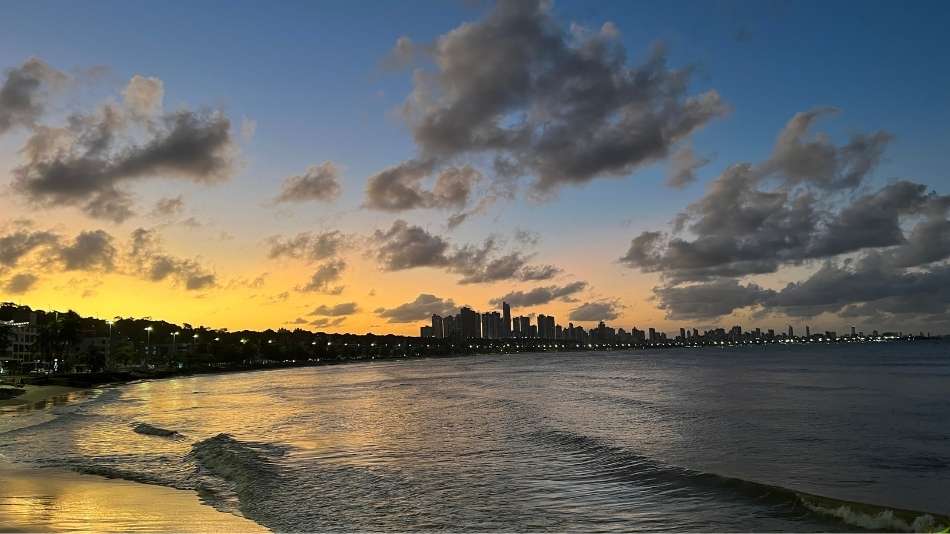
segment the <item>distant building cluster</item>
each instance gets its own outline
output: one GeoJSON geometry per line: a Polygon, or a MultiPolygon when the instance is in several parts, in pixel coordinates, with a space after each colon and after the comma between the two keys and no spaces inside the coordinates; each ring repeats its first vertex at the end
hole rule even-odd
{"type": "MultiPolygon", "coordinates": [[[[606,339],[619,333],[601,323],[596,330],[589,331],[570,322],[566,328],[556,323],[554,315],[537,314],[534,325],[529,316],[520,316],[512,317],[510,305],[503,301],[501,312],[495,311],[480,313],[468,307],[462,307],[457,315],[451,316],[432,315],[431,324],[420,327],[420,336],[424,338],[455,339],[463,340],[474,339],[532,339],[588,341],[593,334],[593,339],[606,339]]],[[[627,335],[621,328],[619,334],[627,335]]]]}
{"type": "MultiPolygon", "coordinates": [[[[420,337],[456,340],[487,339],[533,339],[557,341],[561,340],[585,343],[611,343],[632,346],[692,346],[720,344],[784,343],[799,342],[820,342],[841,340],[868,341],[903,338],[904,332],[879,332],[875,329],[868,335],[851,325],[849,334],[838,335],[837,331],[811,332],[811,326],[804,326],[804,335],[796,336],[793,325],[789,325],[786,332],[776,333],[774,329],[763,330],[759,328],[744,331],[738,324],[727,330],[723,328],[710,329],[701,332],[696,328],[680,328],[678,335],[670,336],[651,327],[643,331],[635,327],[628,331],[623,328],[613,328],[600,321],[597,327],[588,330],[581,326],[569,322],[567,327],[557,324],[553,315],[538,314],[533,325],[529,316],[511,316],[511,308],[507,302],[503,302],[501,312],[495,311],[480,313],[468,307],[462,307],[457,315],[451,316],[432,315],[431,324],[420,327],[420,337]]],[[[931,337],[930,333],[920,332],[919,338],[931,337]]]]}

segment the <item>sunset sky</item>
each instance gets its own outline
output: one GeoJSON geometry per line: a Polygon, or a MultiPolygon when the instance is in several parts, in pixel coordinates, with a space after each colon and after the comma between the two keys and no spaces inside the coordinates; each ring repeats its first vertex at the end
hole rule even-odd
{"type": "Polygon", "coordinates": [[[846,328],[950,331],[950,175],[950,71],[946,67],[950,3],[842,2],[556,2],[203,2],[190,4],[34,2],[4,5],[0,38],[0,300],[105,317],[143,316],[230,329],[280,327],[332,331],[416,334],[429,316],[467,305],[484,312],[511,301],[514,314],[553,313],[559,323],[664,329],[713,326],[846,328]]]}

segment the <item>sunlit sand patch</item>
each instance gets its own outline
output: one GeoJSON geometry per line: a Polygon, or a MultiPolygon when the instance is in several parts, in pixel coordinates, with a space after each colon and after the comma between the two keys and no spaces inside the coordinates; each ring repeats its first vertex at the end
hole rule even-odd
{"type": "Polygon", "coordinates": [[[0,487],[5,488],[0,498],[0,531],[11,532],[89,531],[108,532],[259,532],[267,530],[250,520],[214,510],[200,503],[197,495],[192,492],[49,469],[31,469],[0,463],[0,487]]]}

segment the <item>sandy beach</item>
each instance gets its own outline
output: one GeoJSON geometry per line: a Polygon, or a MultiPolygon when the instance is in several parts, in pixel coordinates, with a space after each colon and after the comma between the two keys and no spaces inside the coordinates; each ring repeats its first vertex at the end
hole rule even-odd
{"type": "Polygon", "coordinates": [[[216,510],[200,503],[198,497],[194,492],[51,469],[31,469],[0,462],[0,532],[45,532],[78,531],[115,532],[143,531],[154,532],[260,532],[266,530],[252,521],[216,510]]]}
{"type": "Polygon", "coordinates": [[[59,399],[67,401],[72,394],[86,391],[88,389],[68,386],[52,385],[45,385],[41,386],[33,385],[25,385],[17,389],[25,390],[23,393],[16,397],[9,399],[0,399],[0,407],[7,406],[18,406],[31,404],[52,402],[59,399]]]}
{"type": "MultiPolygon", "coordinates": [[[[267,530],[252,521],[227,513],[220,512],[202,503],[194,492],[49,468],[35,468],[9,462],[0,457],[0,532],[50,532],[73,531],[122,532],[258,532],[267,530]]],[[[24,393],[14,398],[0,401],[0,417],[5,417],[2,412],[38,409],[78,401],[94,390],[64,386],[27,386],[24,393]]]]}

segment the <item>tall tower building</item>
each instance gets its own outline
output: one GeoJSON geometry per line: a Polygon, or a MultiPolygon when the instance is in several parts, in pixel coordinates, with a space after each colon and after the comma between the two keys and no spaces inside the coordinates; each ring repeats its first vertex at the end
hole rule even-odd
{"type": "Polygon", "coordinates": [[[436,314],[433,314],[431,319],[432,337],[438,338],[442,338],[446,337],[444,330],[442,317],[436,314]]]}
{"type": "Polygon", "coordinates": [[[502,337],[508,338],[511,337],[512,330],[510,306],[507,302],[503,302],[503,310],[502,337]]]}

